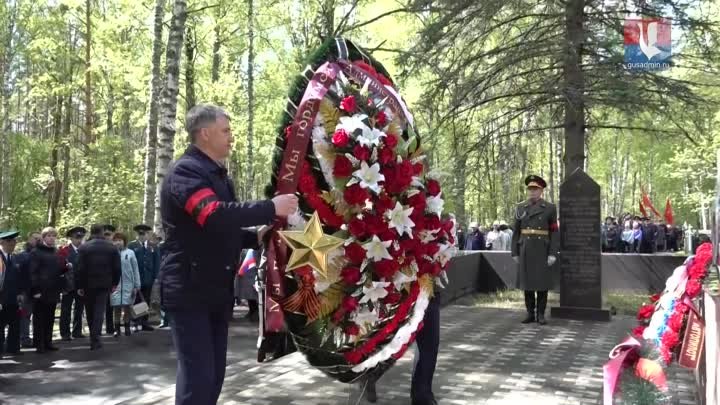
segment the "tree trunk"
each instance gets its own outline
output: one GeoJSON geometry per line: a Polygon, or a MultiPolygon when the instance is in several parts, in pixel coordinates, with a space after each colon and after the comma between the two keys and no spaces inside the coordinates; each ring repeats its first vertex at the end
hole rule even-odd
{"type": "Polygon", "coordinates": [[[219,76],[221,63],[220,47],[221,49],[221,32],[219,24],[216,24],[214,28],[213,54],[212,62],[211,75],[211,82],[216,84],[219,80],[219,76]]]}
{"type": "MultiPolygon", "coordinates": [[[[179,88],[180,63],[182,54],[183,38],[187,13],[186,12],[187,5],[185,0],[174,0],[173,14],[166,53],[166,75],[160,108],[159,143],[157,158],[157,170],[156,174],[158,184],[162,184],[169,164],[173,157],[174,149],[173,145],[176,128],[177,99],[179,88]]],[[[160,192],[156,193],[154,227],[157,231],[161,232],[162,220],[160,210],[160,192]]]]}
{"type": "Polygon", "coordinates": [[[105,72],[107,84],[107,97],[106,120],[106,135],[114,135],[115,133],[113,118],[115,105],[114,88],[111,83],[109,78],[105,72]]]}
{"type": "Polygon", "coordinates": [[[53,137],[50,166],[52,177],[51,185],[48,189],[48,203],[47,222],[48,226],[55,226],[57,222],[58,217],[57,213],[62,191],[62,184],[60,180],[59,165],[59,155],[61,146],[62,106],[63,101],[61,96],[57,96],[53,113],[53,137]]]}
{"type": "Polygon", "coordinates": [[[10,184],[11,179],[9,174],[11,170],[11,158],[10,143],[7,138],[9,137],[11,130],[10,111],[11,85],[10,74],[14,53],[13,38],[15,30],[15,25],[17,9],[16,3],[12,2],[6,2],[6,8],[15,3],[12,10],[6,9],[8,20],[3,22],[7,31],[0,52],[0,107],[2,111],[0,114],[0,214],[2,214],[6,206],[9,202],[10,184]]]}
{"type": "Polygon", "coordinates": [[[72,118],[72,95],[68,95],[65,101],[65,118],[63,124],[63,131],[62,133],[64,138],[63,153],[63,185],[62,202],[63,208],[67,208],[69,204],[69,199],[70,171],[71,150],[70,146],[72,118]]]}
{"type": "Polygon", "coordinates": [[[196,46],[193,28],[194,27],[188,26],[186,30],[185,47],[186,59],[185,64],[186,110],[189,110],[196,105],[195,84],[195,71],[194,67],[196,46]]]}
{"type": "Polygon", "coordinates": [[[549,172],[548,181],[549,200],[551,203],[555,203],[554,193],[555,191],[555,186],[554,175],[555,177],[554,162],[555,156],[553,134],[551,129],[548,133],[549,146],[548,153],[549,172]]]}
{"type": "Polygon", "coordinates": [[[252,186],[254,183],[254,148],[253,144],[254,138],[254,105],[255,101],[254,92],[254,62],[255,58],[254,45],[254,0],[248,0],[248,18],[247,22],[248,26],[248,50],[247,71],[248,111],[247,148],[247,165],[246,170],[247,176],[245,188],[248,192],[244,199],[251,199],[255,196],[252,195],[252,186]]]}
{"type": "Polygon", "coordinates": [[[565,168],[566,179],[578,168],[583,169],[585,157],[584,79],[583,72],[581,67],[584,38],[583,15],[585,0],[568,0],[565,4],[566,51],[563,69],[564,87],[564,100],[565,168]]]}
{"type": "Polygon", "coordinates": [[[122,112],[120,126],[120,134],[122,138],[128,140],[132,138],[131,129],[131,107],[130,102],[132,95],[129,90],[129,86],[126,86],[123,92],[122,108],[122,112]]]}
{"type": "Polygon", "coordinates": [[[165,0],[156,0],[154,19],[154,32],[152,62],[152,73],[151,90],[147,133],[146,140],[144,185],[143,223],[148,224],[153,223],[155,212],[155,204],[157,187],[156,178],[157,152],[158,122],[158,109],[160,90],[162,85],[161,70],[163,20],[164,14],[165,0]]]}
{"type": "Polygon", "coordinates": [[[85,23],[86,27],[85,44],[85,143],[88,145],[94,142],[93,127],[93,115],[92,94],[91,71],[91,53],[92,35],[91,4],[91,0],[86,0],[86,19],[85,23]]]}

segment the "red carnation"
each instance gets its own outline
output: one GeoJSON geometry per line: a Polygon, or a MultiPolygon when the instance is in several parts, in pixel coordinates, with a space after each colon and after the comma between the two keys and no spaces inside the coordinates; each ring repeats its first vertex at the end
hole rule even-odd
{"type": "Polygon", "coordinates": [[[342,305],[342,309],[347,313],[352,312],[358,308],[359,303],[357,298],[350,296],[346,296],[343,298],[342,305]]]}
{"type": "Polygon", "coordinates": [[[667,329],[661,339],[662,345],[671,350],[678,345],[679,341],[679,336],[677,332],[667,329]]]}
{"type": "Polygon", "coordinates": [[[420,242],[416,239],[404,239],[400,241],[400,245],[401,249],[402,250],[406,251],[407,254],[412,253],[417,250],[420,246],[420,242]]]}
{"type": "Polygon", "coordinates": [[[436,196],[440,194],[441,188],[439,183],[435,180],[429,180],[426,185],[426,188],[428,192],[431,196],[436,196]]]}
{"type": "Polygon", "coordinates": [[[649,304],[640,308],[637,315],[637,319],[639,320],[650,319],[653,314],[655,310],[655,305],[653,304],[649,304]]]}
{"type": "Polygon", "coordinates": [[[387,124],[387,116],[384,111],[379,111],[375,118],[376,122],[376,127],[380,128],[384,128],[387,124]]]}
{"type": "Polygon", "coordinates": [[[339,155],[335,158],[333,170],[333,175],[337,177],[348,177],[351,175],[353,168],[352,164],[349,159],[342,155],[339,155]]]}
{"type": "Polygon", "coordinates": [[[366,257],[366,250],[362,246],[357,243],[352,243],[345,247],[345,254],[348,259],[354,264],[358,265],[362,263],[366,257]]]}
{"type": "Polygon", "coordinates": [[[355,285],[361,278],[361,273],[359,268],[355,267],[346,267],[341,271],[340,275],[344,283],[348,285],[355,285]]]}
{"type": "Polygon", "coordinates": [[[375,274],[380,278],[384,278],[387,280],[391,279],[399,269],[399,263],[394,260],[384,259],[373,264],[375,274]]]}
{"type": "Polygon", "coordinates": [[[375,203],[376,208],[379,213],[384,213],[388,210],[392,210],[395,205],[395,201],[386,194],[381,194],[378,198],[375,203]]]}
{"type": "Polygon", "coordinates": [[[639,326],[638,326],[632,330],[632,334],[636,336],[641,338],[646,328],[646,326],[641,325],[639,326]]]}
{"type": "Polygon", "coordinates": [[[285,128],[284,132],[286,140],[290,138],[292,136],[293,130],[293,124],[289,125],[285,128]]]}
{"type": "Polygon", "coordinates": [[[395,305],[395,304],[399,303],[402,298],[402,294],[400,292],[396,291],[391,291],[387,296],[382,299],[382,302],[387,305],[395,305]]]}
{"type": "Polygon", "coordinates": [[[659,294],[655,294],[651,296],[650,295],[650,299],[651,303],[654,303],[660,300],[661,294],[657,293],[659,294]]]}
{"type": "Polygon", "coordinates": [[[349,335],[350,336],[355,336],[359,334],[359,328],[356,324],[352,324],[350,325],[345,327],[345,334],[349,335]]]}
{"type": "Polygon", "coordinates": [[[421,210],[414,206],[414,211],[411,213],[410,218],[415,224],[413,231],[414,234],[418,234],[422,231],[426,229],[425,216],[423,212],[425,207],[421,210]]]}
{"type": "Polygon", "coordinates": [[[424,167],[422,163],[417,163],[412,166],[413,171],[416,176],[418,176],[423,173],[424,169],[424,167]]]}
{"type": "Polygon", "coordinates": [[[425,210],[427,202],[426,201],[426,196],[424,192],[419,192],[408,199],[408,204],[414,208],[413,214],[419,213],[417,214],[422,214],[425,210]]]}
{"type": "Polygon", "coordinates": [[[345,313],[342,308],[340,308],[333,313],[332,318],[332,322],[336,324],[340,323],[344,317],[345,315],[345,313]]]}
{"type": "Polygon", "coordinates": [[[348,224],[348,230],[352,236],[358,239],[363,239],[366,233],[366,226],[364,221],[357,218],[353,218],[348,224]]]}
{"type": "Polygon", "coordinates": [[[348,352],[344,352],[343,355],[346,361],[350,364],[359,364],[362,359],[362,354],[357,351],[350,351],[348,352]]]}
{"type": "Polygon", "coordinates": [[[398,238],[398,234],[393,230],[391,229],[387,229],[378,235],[381,240],[386,242],[387,241],[393,241],[397,239],[398,238]]]}
{"type": "Polygon", "coordinates": [[[685,290],[686,294],[691,298],[695,297],[699,294],[702,289],[702,285],[698,279],[690,279],[687,283],[685,290]]]}
{"type": "Polygon", "coordinates": [[[374,68],[370,65],[362,61],[354,61],[353,64],[354,65],[359,68],[363,70],[372,76],[372,77],[376,78],[378,73],[377,72],[375,68],[374,68]]]}
{"type": "Polygon", "coordinates": [[[351,205],[364,205],[366,200],[371,197],[366,189],[364,189],[357,184],[353,184],[353,185],[345,189],[343,195],[346,202],[351,205]]]}
{"type": "Polygon", "coordinates": [[[353,156],[357,159],[362,161],[366,161],[370,159],[371,154],[370,150],[366,147],[358,144],[353,149],[353,156]]]}
{"type": "Polygon", "coordinates": [[[436,243],[427,243],[424,248],[426,255],[433,257],[439,250],[439,245],[436,243]]]}
{"type": "Polygon", "coordinates": [[[677,303],[675,307],[675,311],[683,314],[687,314],[688,313],[690,309],[687,304],[680,302],[678,303],[677,303]]]}
{"type": "Polygon", "coordinates": [[[352,114],[356,109],[357,108],[357,104],[356,100],[354,96],[347,96],[342,100],[340,105],[341,109],[347,112],[352,114]]]}
{"type": "Polygon", "coordinates": [[[386,148],[381,148],[378,157],[379,162],[384,165],[385,165],[391,162],[395,159],[395,155],[393,150],[388,147],[384,147],[386,148]]]}
{"type": "Polygon", "coordinates": [[[388,147],[392,149],[396,147],[398,143],[398,139],[396,135],[392,134],[387,134],[387,135],[384,139],[384,144],[388,147]]]}
{"type": "Polygon", "coordinates": [[[668,318],[668,320],[667,327],[676,332],[678,332],[681,330],[684,323],[684,314],[676,311],[668,318]]]}
{"type": "Polygon", "coordinates": [[[337,147],[343,148],[347,146],[348,145],[350,140],[349,136],[345,130],[343,129],[338,129],[333,135],[332,139],[332,143],[337,147]]]}
{"type": "Polygon", "coordinates": [[[369,233],[372,235],[380,235],[389,229],[387,223],[383,220],[382,216],[376,215],[365,215],[364,219],[367,231],[369,233]]]}
{"type": "Polygon", "coordinates": [[[440,220],[437,215],[433,214],[425,216],[425,223],[426,229],[431,230],[437,230],[441,229],[441,224],[440,220]]]}

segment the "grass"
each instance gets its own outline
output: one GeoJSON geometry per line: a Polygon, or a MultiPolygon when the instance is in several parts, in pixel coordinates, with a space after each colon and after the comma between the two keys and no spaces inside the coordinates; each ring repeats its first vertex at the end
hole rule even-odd
{"type": "MultiPolygon", "coordinates": [[[[524,309],[524,293],[520,290],[502,290],[497,292],[488,294],[477,294],[472,297],[473,305],[478,307],[491,308],[524,309]]],[[[649,298],[647,294],[620,292],[622,291],[610,291],[605,293],[604,302],[604,307],[609,308],[614,308],[618,314],[623,315],[635,316],[640,306],[649,302],[649,298]]],[[[548,307],[559,305],[559,294],[551,291],[548,296],[548,307]]]]}

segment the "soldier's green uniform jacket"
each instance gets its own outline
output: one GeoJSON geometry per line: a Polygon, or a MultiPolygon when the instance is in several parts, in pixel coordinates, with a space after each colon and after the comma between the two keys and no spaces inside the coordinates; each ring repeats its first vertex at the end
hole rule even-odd
{"type": "Polygon", "coordinates": [[[546,264],[549,254],[558,257],[559,249],[559,238],[556,206],[540,198],[535,204],[528,200],[517,205],[515,216],[515,222],[513,230],[511,252],[512,256],[519,256],[519,261],[517,279],[517,288],[527,291],[547,291],[553,289],[553,278],[550,267],[546,264]]]}

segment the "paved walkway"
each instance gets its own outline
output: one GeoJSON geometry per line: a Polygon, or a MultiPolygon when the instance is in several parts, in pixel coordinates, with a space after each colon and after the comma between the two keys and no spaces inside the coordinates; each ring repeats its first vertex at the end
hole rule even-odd
{"type": "MultiPolygon", "coordinates": [[[[532,401],[533,405],[599,405],[602,397],[602,367],[608,352],[635,324],[631,318],[617,317],[610,323],[551,320],[551,325],[543,327],[537,325],[523,326],[518,321],[523,314],[515,311],[454,305],[442,309],[441,348],[434,386],[436,395],[442,405],[513,405],[532,401]]],[[[175,363],[168,329],[138,334],[116,341],[111,337],[105,337],[106,348],[99,352],[89,352],[85,342],[60,343],[61,351],[43,357],[30,352],[17,358],[0,360],[0,405],[98,405],[111,404],[134,405],[173,405],[175,363]]],[[[267,364],[258,364],[255,360],[255,329],[246,322],[232,323],[229,362],[226,381],[220,403],[226,405],[346,405],[350,386],[332,381],[306,363],[301,355],[297,353],[267,364]]],[[[378,383],[379,404],[409,405],[409,385],[413,354],[410,350],[378,383]]],[[[671,380],[678,387],[675,404],[694,405],[691,375],[683,370],[675,370],[671,380]]]]}

